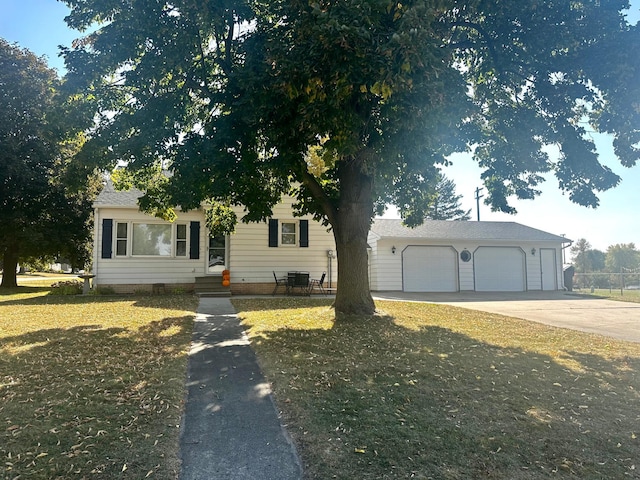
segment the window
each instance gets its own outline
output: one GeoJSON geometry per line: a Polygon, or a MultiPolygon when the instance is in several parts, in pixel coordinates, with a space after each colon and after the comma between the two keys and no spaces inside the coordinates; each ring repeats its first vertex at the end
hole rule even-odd
{"type": "Polygon", "coordinates": [[[128,223],[117,223],[116,234],[116,256],[123,256],[127,255],[127,241],[128,235],[127,237],[128,223]]]}
{"type": "Polygon", "coordinates": [[[170,224],[132,224],[132,255],[149,256],[171,256],[172,239],[171,232],[172,229],[170,224]]]}
{"type": "Polygon", "coordinates": [[[270,218],[268,224],[268,247],[291,246],[297,246],[305,248],[309,246],[309,220],[303,219],[297,221],[279,221],[278,219],[270,218]]]}
{"type": "Polygon", "coordinates": [[[296,226],[297,226],[295,222],[281,222],[281,245],[296,245],[296,226]]]}
{"type": "Polygon", "coordinates": [[[166,223],[145,223],[117,222],[111,219],[103,219],[103,231],[101,251],[101,258],[136,256],[149,256],[200,259],[200,241],[199,237],[200,222],[194,221],[176,224],[166,223]]]}
{"type": "Polygon", "coordinates": [[[176,256],[187,256],[187,224],[177,224],[176,227],[176,256]]]}

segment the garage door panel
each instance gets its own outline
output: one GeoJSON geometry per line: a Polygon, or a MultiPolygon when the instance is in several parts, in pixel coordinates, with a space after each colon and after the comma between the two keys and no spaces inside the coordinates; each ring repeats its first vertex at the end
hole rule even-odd
{"type": "Polygon", "coordinates": [[[518,247],[479,247],[474,254],[475,291],[526,291],[526,286],[525,278],[526,277],[524,252],[518,247]]]}
{"type": "Polygon", "coordinates": [[[454,292],[458,290],[457,267],[457,253],[451,246],[408,246],[403,253],[403,290],[409,292],[454,292]]]}

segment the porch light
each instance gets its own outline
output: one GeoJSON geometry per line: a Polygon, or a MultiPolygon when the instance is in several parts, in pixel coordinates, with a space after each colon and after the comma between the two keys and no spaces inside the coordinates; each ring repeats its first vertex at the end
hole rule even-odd
{"type": "Polygon", "coordinates": [[[391,247],[392,254],[396,255],[395,254],[396,252],[396,248],[395,245],[391,247]]]}
{"type": "Polygon", "coordinates": [[[535,256],[536,252],[536,248],[535,247],[531,249],[531,252],[532,256],[535,256]]]}

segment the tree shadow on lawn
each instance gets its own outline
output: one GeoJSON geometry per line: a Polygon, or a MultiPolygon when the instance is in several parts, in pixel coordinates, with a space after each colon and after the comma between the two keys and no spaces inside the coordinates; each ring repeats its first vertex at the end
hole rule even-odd
{"type": "MultiPolygon", "coordinates": [[[[368,322],[337,322],[332,329],[280,329],[250,338],[260,358],[301,453],[308,478],[420,478],[461,479],[476,478],[519,479],[557,476],[590,479],[615,478],[640,478],[640,413],[639,355],[608,359],[588,352],[564,351],[558,356],[517,347],[492,344],[442,326],[424,325],[416,329],[400,326],[393,317],[372,317],[368,322]]],[[[250,316],[244,326],[253,327],[250,316]]]]}
{"type": "Polygon", "coordinates": [[[89,323],[69,328],[51,328],[0,338],[0,417],[4,426],[0,429],[0,478],[88,478],[94,476],[109,478],[143,478],[152,474],[154,478],[176,478],[179,467],[177,455],[178,435],[184,387],[187,348],[191,339],[192,323],[189,317],[174,317],[150,322],[135,330],[117,327],[106,328],[89,323]]]}
{"type": "Polygon", "coordinates": [[[49,286],[19,286],[16,288],[0,288],[0,298],[5,297],[12,296],[18,294],[31,294],[40,293],[44,294],[52,288],[49,286]]]}
{"type": "Polygon", "coordinates": [[[95,304],[99,303],[110,304],[122,302],[133,302],[134,306],[149,308],[171,309],[184,310],[185,306],[184,300],[188,298],[187,307],[195,311],[198,301],[196,297],[192,295],[84,295],[65,295],[45,294],[51,287],[21,287],[17,290],[13,290],[12,293],[0,293],[0,307],[5,306],[50,305],[68,305],[95,304]],[[17,294],[30,294],[28,293],[40,294],[32,297],[4,300],[3,295],[8,298],[17,294]]]}
{"type": "Polygon", "coordinates": [[[303,309],[314,307],[319,307],[326,306],[329,310],[332,306],[335,299],[322,296],[312,297],[305,296],[267,297],[258,297],[260,298],[237,296],[232,298],[232,302],[244,311],[249,312],[254,312],[278,310],[303,309]]]}

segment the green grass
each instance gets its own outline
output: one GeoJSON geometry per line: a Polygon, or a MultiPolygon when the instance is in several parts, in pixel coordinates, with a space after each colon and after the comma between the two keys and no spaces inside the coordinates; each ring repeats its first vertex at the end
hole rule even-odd
{"type": "Polygon", "coordinates": [[[142,297],[50,296],[48,287],[30,283],[24,287],[0,293],[0,479],[59,479],[78,478],[139,479],[148,478],[175,479],[179,470],[178,448],[180,419],[183,407],[186,360],[196,300],[191,296],[142,297]]]}
{"type": "Polygon", "coordinates": [[[233,299],[273,388],[277,402],[302,457],[306,479],[437,479],[640,478],[640,345],[490,314],[441,305],[379,301],[380,315],[335,322],[327,301],[303,299],[233,299]]]}
{"type": "Polygon", "coordinates": [[[624,290],[621,293],[621,289],[595,289],[592,293],[590,289],[578,289],[574,292],[581,294],[597,296],[598,297],[621,301],[636,303],[640,303],[640,290],[624,290]]]}

